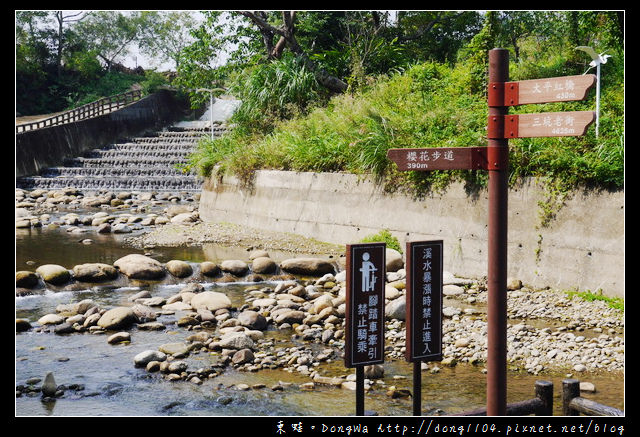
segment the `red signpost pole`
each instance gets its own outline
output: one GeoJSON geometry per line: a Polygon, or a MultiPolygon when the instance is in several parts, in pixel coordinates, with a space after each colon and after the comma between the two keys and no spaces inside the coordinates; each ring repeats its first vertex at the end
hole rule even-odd
{"type": "MultiPolygon", "coordinates": [[[[507,314],[506,280],[507,274],[508,164],[508,139],[489,134],[488,143],[488,170],[489,174],[488,189],[489,196],[488,215],[488,321],[487,394],[487,415],[498,416],[506,415],[506,396],[507,314]]],[[[489,51],[489,84],[508,82],[509,66],[508,51],[504,49],[494,49],[489,51]]],[[[508,112],[508,106],[489,106],[489,133],[494,129],[498,132],[505,130],[504,119],[508,112]]]]}

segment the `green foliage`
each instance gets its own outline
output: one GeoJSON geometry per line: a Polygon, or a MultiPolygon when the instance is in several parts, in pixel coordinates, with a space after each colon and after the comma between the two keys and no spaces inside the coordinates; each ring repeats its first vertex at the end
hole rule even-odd
{"type": "Polygon", "coordinates": [[[161,73],[151,70],[145,71],[145,75],[144,79],[140,84],[142,88],[143,94],[147,95],[156,92],[160,87],[168,85],[169,81],[165,75],[161,73]]]}
{"type": "Polygon", "coordinates": [[[142,80],[141,76],[115,72],[108,72],[101,75],[96,79],[92,81],[76,81],[73,85],[67,96],[67,109],[69,109],[89,103],[104,97],[110,96],[128,91],[132,85],[142,80]]]}
{"type": "MultiPolygon", "coordinates": [[[[206,163],[203,173],[219,164],[220,172],[235,172],[248,182],[254,170],[265,168],[304,171],[343,171],[376,176],[388,191],[401,189],[420,197],[430,190],[443,189],[454,180],[463,181],[470,191],[486,184],[486,173],[470,171],[426,172],[399,172],[386,156],[388,148],[419,147],[466,147],[486,144],[486,96],[481,92],[475,92],[474,69],[469,63],[460,63],[453,67],[434,62],[411,66],[405,73],[381,78],[366,90],[333,97],[325,107],[316,107],[306,115],[278,122],[271,132],[265,135],[255,131],[248,137],[236,131],[231,137],[215,141],[199,152],[197,162],[206,163]]],[[[550,195],[541,221],[544,226],[561,205],[567,192],[579,185],[616,189],[624,185],[624,151],[623,134],[624,108],[622,76],[616,72],[624,66],[622,60],[612,59],[606,64],[608,79],[603,82],[601,109],[600,137],[596,139],[593,128],[583,137],[515,139],[510,141],[511,182],[530,175],[546,181],[550,195]]],[[[594,110],[595,98],[593,91],[585,101],[526,106],[512,109],[512,113],[594,110]]],[[[547,65],[541,63],[539,69],[554,74],[568,62],[551,55],[547,65]]],[[[517,63],[513,66],[512,77],[525,77],[531,74],[529,63],[517,63]]]]}
{"type": "Polygon", "coordinates": [[[584,300],[589,302],[596,301],[602,301],[606,302],[609,307],[619,310],[624,312],[624,299],[620,298],[607,297],[602,294],[602,290],[599,290],[595,293],[588,291],[585,292],[569,291],[566,292],[568,297],[571,298],[578,297],[584,300]]]}
{"type": "MultiPolygon", "coordinates": [[[[470,11],[401,11],[394,22],[387,13],[371,11],[300,12],[296,16],[296,36],[300,51],[317,65],[351,85],[347,94],[331,96],[316,82],[314,72],[287,48],[280,60],[265,51],[264,41],[269,40],[274,47],[280,35],[264,33],[239,12],[204,11],[205,20],[190,33],[194,40],[176,56],[178,79],[173,83],[187,90],[225,87],[244,103],[232,121],[237,126],[231,134],[213,141],[203,140],[187,165],[203,174],[233,172],[249,183],[254,170],[264,168],[306,171],[340,171],[375,175],[387,190],[405,190],[419,197],[459,179],[471,190],[486,184],[486,172],[464,171],[434,172],[400,172],[385,156],[390,147],[466,147],[486,144],[486,91],[487,51],[497,45],[511,50],[510,80],[520,80],[585,73],[590,60],[574,48],[586,44],[613,56],[602,68],[600,135],[596,138],[592,127],[584,137],[518,139],[510,141],[511,182],[531,175],[545,182],[550,196],[541,206],[543,226],[560,206],[569,190],[578,186],[618,189],[624,186],[624,67],[623,12],[598,11],[489,11],[483,15],[470,11]],[[217,57],[226,50],[229,60],[223,67],[217,57]]],[[[79,26],[68,24],[58,36],[50,12],[17,11],[16,20],[16,109],[23,114],[52,112],[127,90],[139,78],[96,70],[97,55],[106,63],[114,59],[131,39],[156,22],[166,31],[170,23],[148,10],[125,17],[121,14],[92,14],[79,26]],[[56,49],[59,35],[66,38],[61,69],[56,49]]],[[[585,101],[511,108],[512,113],[595,109],[595,97],[592,91],[585,101]]],[[[147,92],[164,83],[163,78],[151,71],[142,82],[147,92]]],[[[281,12],[271,11],[262,16],[275,27],[282,22],[281,12]]],[[[194,107],[208,100],[208,94],[190,91],[194,107]]],[[[148,43],[153,35],[143,32],[148,43]]]]}
{"type": "Polygon", "coordinates": [[[75,71],[79,75],[79,79],[84,82],[96,81],[102,74],[102,67],[96,57],[96,53],[93,51],[78,51],[72,53],[69,55],[65,65],[67,69],[75,71]]]}
{"type": "Polygon", "coordinates": [[[273,61],[266,64],[260,64],[247,69],[237,76],[229,86],[229,91],[243,102],[234,115],[233,121],[246,131],[270,131],[272,127],[278,120],[291,118],[296,115],[305,112],[308,107],[322,99],[324,95],[312,72],[308,70],[298,58],[287,54],[282,59],[273,61]]]}
{"type": "Polygon", "coordinates": [[[394,249],[401,253],[403,253],[401,246],[397,238],[391,234],[390,230],[384,229],[379,232],[375,234],[369,235],[360,240],[361,243],[376,242],[382,242],[386,243],[387,248],[394,249]]]}

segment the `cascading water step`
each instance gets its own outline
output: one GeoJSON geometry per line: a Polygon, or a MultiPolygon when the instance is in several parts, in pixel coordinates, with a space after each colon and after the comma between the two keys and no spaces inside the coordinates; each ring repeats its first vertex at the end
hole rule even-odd
{"type": "MultiPolygon", "coordinates": [[[[89,151],[84,156],[66,159],[63,166],[43,169],[38,176],[22,177],[16,181],[17,188],[32,189],[36,188],[49,189],[59,189],[70,187],[86,190],[128,190],[151,191],[200,191],[202,180],[193,172],[184,172],[182,166],[187,164],[189,154],[193,152],[200,138],[211,135],[211,128],[182,128],[173,126],[168,129],[144,136],[124,139],[120,142],[89,151]]],[[[223,125],[213,129],[214,136],[222,135],[226,130],[223,125]]]]}
{"type": "MultiPolygon", "coordinates": [[[[150,165],[141,167],[132,166],[130,167],[124,166],[103,166],[95,168],[73,167],[52,167],[47,169],[41,173],[40,177],[46,178],[61,177],[76,177],[99,176],[117,177],[156,176],[176,176],[175,168],[158,165],[150,165]]],[[[195,173],[188,172],[182,174],[187,176],[195,173]]]]}
{"type": "Polygon", "coordinates": [[[200,190],[201,182],[197,181],[197,178],[188,176],[179,176],[165,177],[161,176],[145,177],[103,177],[100,176],[96,177],[55,177],[51,178],[41,177],[33,177],[25,178],[24,182],[18,188],[29,189],[39,188],[44,189],[63,189],[69,187],[73,187],[82,190],[108,190],[167,191],[196,191],[200,190]]]}

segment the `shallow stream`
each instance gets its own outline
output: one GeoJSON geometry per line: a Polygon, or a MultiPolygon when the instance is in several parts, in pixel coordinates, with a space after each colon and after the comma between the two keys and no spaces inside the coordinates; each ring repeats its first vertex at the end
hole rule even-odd
{"type": "MultiPolygon", "coordinates": [[[[283,370],[238,371],[228,366],[222,374],[199,385],[184,381],[170,382],[133,365],[133,356],[147,349],[156,349],[161,344],[180,341],[193,333],[170,323],[165,331],[130,330],[132,341],[126,344],[109,345],[105,336],[86,333],[60,335],[30,331],[16,334],[16,386],[32,378],[43,378],[51,370],[58,385],[83,385],[81,390],[67,389],[63,397],[44,403],[40,395],[16,397],[16,416],[342,416],[355,414],[355,391],[316,384],[310,391],[299,386],[312,380],[309,376],[283,370]],[[251,389],[243,391],[236,387],[241,383],[249,385],[251,389]],[[270,388],[280,382],[284,390],[275,391],[270,388]]],[[[48,263],[60,264],[70,269],[77,264],[92,262],[112,263],[122,256],[139,251],[125,246],[124,235],[70,234],[64,228],[50,229],[46,227],[16,231],[16,270],[34,270],[37,266],[48,263]],[[83,238],[92,238],[93,244],[80,243],[83,238]]],[[[457,413],[485,406],[486,376],[480,367],[462,363],[453,368],[443,367],[438,373],[422,372],[422,403],[424,415],[457,413]]],[[[42,315],[55,311],[56,306],[90,298],[105,308],[125,304],[130,296],[147,287],[156,296],[168,297],[178,292],[184,284],[176,283],[143,284],[116,288],[98,286],[70,291],[48,291],[44,294],[16,298],[16,317],[35,321],[42,315]]],[[[386,394],[390,386],[412,390],[412,366],[403,361],[386,361],[384,379],[375,382],[365,396],[365,408],[386,416],[408,416],[412,414],[411,398],[393,399],[386,394]]],[[[229,248],[212,245],[200,247],[155,248],[152,255],[160,261],[179,259],[194,263],[248,257],[247,248],[229,248]]],[[[535,380],[551,380],[554,384],[554,414],[561,414],[561,382],[567,375],[530,375],[524,372],[510,371],[508,375],[508,403],[533,398],[535,380]]],[[[619,374],[602,373],[579,376],[595,385],[597,393],[582,396],[624,410],[624,377],[619,374]]],[[[220,284],[206,283],[205,288],[226,293],[237,308],[243,304],[247,283],[220,284]]],[[[300,346],[306,343],[292,337],[293,331],[270,329],[264,335],[278,347],[300,346]]],[[[327,376],[350,375],[355,370],[346,368],[340,358],[320,364],[316,370],[327,376]]],[[[185,359],[194,368],[206,367],[217,357],[208,352],[198,352],[185,359]]],[[[160,316],[158,322],[169,322],[177,318],[178,314],[160,316]]],[[[277,261],[291,254],[281,253],[272,255],[277,261]]],[[[306,346],[321,349],[326,346],[315,343],[306,346]]]]}

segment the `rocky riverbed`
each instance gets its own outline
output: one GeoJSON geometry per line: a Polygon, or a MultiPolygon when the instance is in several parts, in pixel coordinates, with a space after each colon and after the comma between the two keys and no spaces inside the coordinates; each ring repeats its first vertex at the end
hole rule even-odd
{"type": "MultiPolygon", "coordinates": [[[[59,304],[54,312],[34,320],[16,319],[16,331],[70,336],[86,333],[104,336],[107,343],[135,342],[131,330],[165,331],[173,328],[190,332],[184,341],[163,344],[130,357],[132,368],[143,369],[154,377],[200,384],[223,374],[228,368],[249,372],[280,368],[309,378],[300,388],[312,390],[319,385],[353,390],[354,381],[329,365],[342,360],[344,344],[345,279],[342,247],[287,234],[248,229],[229,224],[201,223],[197,211],[197,197],[189,194],[111,193],[84,193],[71,189],[47,192],[16,190],[16,228],[59,227],[82,236],[78,244],[92,244],[92,235],[100,233],[129,233],[145,231],[127,240],[132,252],[110,265],[92,261],[69,268],[51,263],[16,272],[16,296],[94,287],[121,287],[151,283],[181,284],[177,292],[166,297],[156,296],[148,289],[143,289],[118,306],[104,307],[90,299],[59,304]],[[150,255],[157,246],[196,245],[212,242],[246,248],[246,258],[205,261],[196,263],[176,259],[161,263],[150,255]],[[232,282],[244,284],[243,298],[234,303],[223,293],[212,290],[212,285],[232,282]],[[264,334],[275,330],[296,340],[301,346],[283,347],[264,334]],[[204,354],[216,358],[208,367],[194,367],[187,358],[204,354]],[[277,261],[270,257],[271,250],[310,254],[277,261]]],[[[554,289],[535,290],[510,277],[508,287],[508,364],[511,369],[538,375],[557,372],[588,380],[589,372],[623,372],[624,368],[624,314],[601,301],[589,302],[554,289]]],[[[462,278],[445,271],[444,285],[443,361],[422,366],[425,372],[438,373],[444,366],[469,365],[484,373],[486,357],[486,287],[483,278],[462,278]]],[[[405,328],[405,273],[402,255],[388,248],[387,260],[385,353],[388,360],[404,360],[405,328]]],[[[383,376],[383,366],[372,366],[366,369],[369,386],[383,376]]],[[[18,384],[17,396],[33,390],[33,384],[18,384]]],[[[389,387],[389,397],[405,396],[404,391],[389,387]]],[[[61,391],[47,387],[46,396],[61,396],[61,391]]],[[[270,389],[282,390],[278,383],[270,389]]]]}

